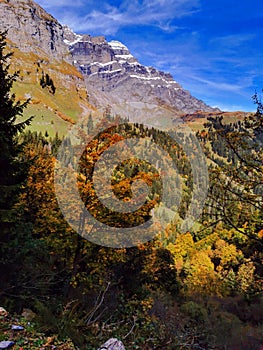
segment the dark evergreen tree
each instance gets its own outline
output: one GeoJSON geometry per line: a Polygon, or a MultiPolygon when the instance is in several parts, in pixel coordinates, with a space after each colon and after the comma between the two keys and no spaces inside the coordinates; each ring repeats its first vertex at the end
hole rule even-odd
{"type": "Polygon", "coordinates": [[[6,221],[7,222],[11,210],[15,202],[24,176],[23,167],[19,158],[19,153],[21,150],[21,145],[19,145],[17,137],[19,132],[23,131],[26,126],[30,124],[32,118],[30,118],[25,121],[19,122],[18,117],[21,116],[29,101],[23,102],[15,101],[15,95],[11,93],[12,87],[18,76],[17,72],[13,74],[9,74],[9,66],[8,62],[13,53],[6,53],[6,32],[2,32],[0,35],[0,115],[0,147],[1,151],[0,156],[0,221],[2,227],[6,221]]]}
{"type": "MultiPolygon", "coordinates": [[[[1,286],[4,286],[5,279],[8,280],[8,274],[11,269],[10,261],[15,259],[16,252],[12,249],[18,245],[17,237],[14,231],[17,224],[18,213],[19,211],[16,206],[22,183],[26,177],[26,168],[20,156],[22,146],[18,141],[18,134],[23,131],[26,126],[30,124],[32,118],[20,122],[19,118],[30,101],[20,102],[15,100],[15,95],[11,93],[12,87],[18,76],[18,73],[10,74],[9,71],[10,66],[9,63],[12,53],[6,51],[6,38],[7,32],[1,32],[0,35],[0,147],[1,151],[0,156],[0,264],[1,286]]],[[[0,289],[0,297],[1,295],[1,287],[0,289]]]]}

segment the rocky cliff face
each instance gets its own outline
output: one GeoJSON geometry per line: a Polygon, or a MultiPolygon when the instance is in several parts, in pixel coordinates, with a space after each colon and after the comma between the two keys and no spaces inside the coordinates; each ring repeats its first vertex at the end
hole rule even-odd
{"type": "Polygon", "coordinates": [[[67,48],[63,40],[64,33],[62,25],[59,24],[57,20],[50,15],[34,2],[30,0],[0,0],[1,22],[1,29],[8,29],[8,35],[9,39],[18,45],[19,49],[25,52],[33,51],[41,55],[44,53],[55,59],[65,59],[69,60],[70,56],[67,48]]]}
{"type": "Polygon", "coordinates": [[[139,63],[136,58],[132,56],[127,47],[118,41],[107,42],[104,37],[92,37],[88,35],[76,35],[67,28],[67,33],[71,35],[65,41],[72,55],[74,64],[85,77],[85,81],[89,92],[91,101],[98,106],[112,105],[119,112],[128,116],[133,121],[146,120],[150,119],[148,115],[152,110],[153,106],[159,106],[162,110],[163,115],[167,116],[169,115],[178,116],[185,113],[193,113],[199,110],[210,112],[215,110],[202,101],[195,98],[187,91],[183,89],[181,85],[174,81],[173,77],[168,73],[161,72],[152,67],[146,67],[139,63]]]}

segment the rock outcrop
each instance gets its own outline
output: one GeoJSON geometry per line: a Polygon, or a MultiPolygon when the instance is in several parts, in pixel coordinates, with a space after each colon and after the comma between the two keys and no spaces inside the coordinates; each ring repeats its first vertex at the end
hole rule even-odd
{"type": "Polygon", "coordinates": [[[122,342],[115,338],[111,338],[98,349],[99,350],[125,350],[125,348],[122,342]]]}
{"type": "Polygon", "coordinates": [[[58,21],[32,0],[0,0],[1,22],[1,30],[8,30],[8,38],[17,45],[20,50],[24,52],[33,52],[40,55],[46,54],[49,55],[50,59],[65,60],[71,60],[71,58],[67,47],[64,42],[64,30],[62,25],[58,21]]]}

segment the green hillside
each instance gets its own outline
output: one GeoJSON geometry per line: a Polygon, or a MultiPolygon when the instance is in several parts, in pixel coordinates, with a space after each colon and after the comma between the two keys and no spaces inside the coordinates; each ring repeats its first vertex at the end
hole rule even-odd
{"type": "Polygon", "coordinates": [[[20,51],[15,45],[9,42],[10,49],[14,54],[11,67],[12,71],[19,71],[19,79],[14,85],[13,90],[18,100],[25,100],[30,98],[30,103],[25,113],[25,117],[33,115],[34,119],[30,127],[31,131],[40,131],[45,134],[46,130],[50,136],[54,136],[58,132],[61,136],[66,134],[70,125],[75,124],[79,118],[89,114],[87,111],[94,111],[94,107],[89,104],[87,94],[82,77],[75,67],[65,61],[60,62],[49,59],[44,52],[41,57],[31,52],[29,53],[20,51]]]}

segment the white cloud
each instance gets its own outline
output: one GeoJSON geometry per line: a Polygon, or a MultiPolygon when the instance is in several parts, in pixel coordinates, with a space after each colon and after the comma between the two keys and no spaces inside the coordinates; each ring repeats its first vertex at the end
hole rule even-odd
{"type": "Polygon", "coordinates": [[[236,83],[219,82],[218,80],[216,81],[202,78],[197,76],[191,75],[191,79],[196,81],[207,86],[208,87],[216,90],[228,92],[233,92],[237,93],[238,92],[242,93],[242,89],[246,86],[243,85],[246,85],[243,81],[236,83]]]}
{"type": "Polygon", "coordinates": [[[168,32],[176,30],[178,27],[171,22],[175,19],[190,15],[198,11],[200,0],[153,0],[133,1],[123,0],[119,6],[112,6],[105,2],[101,2],[78,0],[73,1],[69,0],[59,0],[55,2],[51,2],[47,0],[39,0],[38,3],[58,18],[63,24],[67,24],[78,32],[82,31],[88,33],[92,33],[110,35],[114,35],[120,28],[131,25],[149,25],[157,27],[168,32]],[[76,10],[81,7],[81,11],[76,10]]]}
{"type": "MultiPolygon", "coordinates": [[[[213,107],[217,107],[222,111],[227,111],[231,112],[240,111],[244,111],[244,105],[238,104],[230,104],[220,103],[216,106],[213,107]]],[[[256,110],[250,107],[245,110],[248,112],[253,112],[256,110]]]]}
{"type": "Polygon", "coordinates": [[[75,8],[83,6],[85,3],[85,1],[83,0],[74,0],[74,2],[71,0],[57,0],[53,2],[54,1],[46,0],[37,0],[36,2],[41,6],[47,10],[53,10],[55,11],[62,8],[62,9],[66,7],[75,8]]]}
{"type": "Polygon", "coordinates": [[[220,46],[220,48],[230,48],[235,49],[248,42],[256,37],[256,34],[249,33],[245,33],[243,34],[239,34],[227,35],[213,38],[210,41],[211,44],[215,44],[217,47],[220,46]]]}

